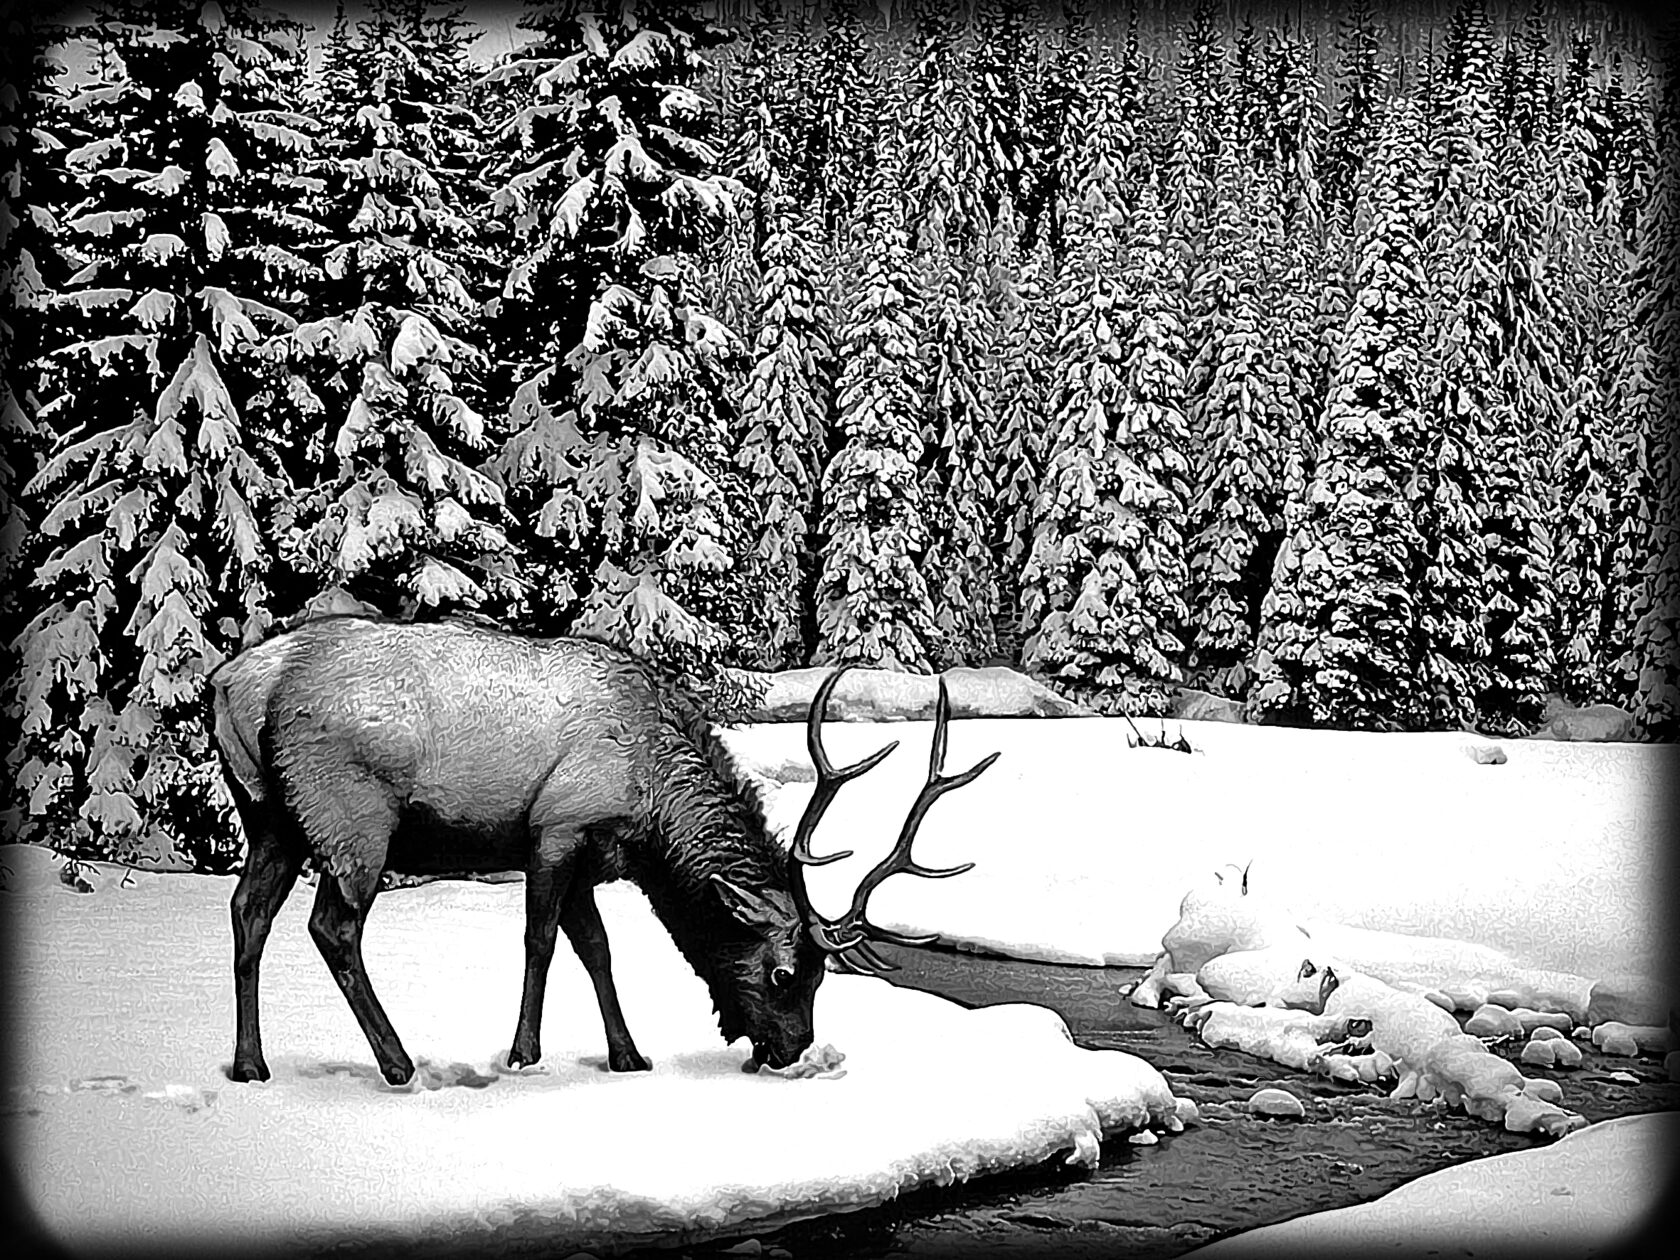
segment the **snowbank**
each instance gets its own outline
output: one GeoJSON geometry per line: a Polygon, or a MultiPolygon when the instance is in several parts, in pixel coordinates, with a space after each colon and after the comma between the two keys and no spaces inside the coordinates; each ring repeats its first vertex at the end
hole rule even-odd
{"type": "MultiPolygon", "coordinates": [[[[943,673],[955,718],[1089,717],[1091,712],[1023,673],[1005,666],[954,668],[943,673]]],[[[860,667],[849,672],[836,687],[828,705],[828,720],[886,722],[933,719],[937,700],[938,676],[860,667]]],[[[764,697],[754,710],[756,721],[804,724],[815,693],[833,669],[825,666],[763,674],[737,671],[743,677],[765,685],[764,697]]]]}
{"type": "Polygon", "coordinates": [[[723,1046],[706,995],[634,889],[622,883],[599,890],[625,1014],[653,1073],[609,1075],[598,1011],[582,966],[562,949],[552,967],[541,1073],[499,1072],[517,1012],[522,965],[523,889],[516,885],[444,882],[383,894],[370,917],[365,949],[376,990],[420,1068],[415,1085],[393,1092],[379,1078],[369,1049],[306,932],[311,890],[301,885],[278,916],[263,964],[263,1029],[272,1082],[237,1086],[224,1079],[233,1037],[227,878],[93,871],[91,895],[64,887],[44,850],[5,847],[0,859],[11,871],[5,909],[20,920],[15,982],[27,1022],[6,1082],[26,1192],[57,1239],[73,1247],[119,1242],[127,1249],[213,1235],[233,1250],[283,1239],[317,1247],[348,1236],[473,1243],[531,1237],[556,1250],[658,1234],[691,1239],[882,1202],[910,1189],[1065,1156],[1092,1163],[1103,1134],[1177,1127],[1176,1103],[1161,1075],[1133,1055],[1077,1049],[1054,1013],[1024,1004],[973,1011],[877,980],[832,974],[817,995],[817,1037],[845,1054],[843,1078],[790,1080],[741,1072],[748,1048],[723,1046]]]}
{"type": "Polygon", "coordinates": [[[1453,1256],[1567,1254],[1585,1257],[1619,1246],[1641,1230],[1671,1184],[1673,1153],[1680,1135],[1680,1112],[1623,1117],[1591,1125],[1548,1146],[1472,1161],[1418,1179],[1368,1203],[1297,1218],[1235,1235],[1189,1253],[1201,1260],[1236,1260],[1240,1257],[1285,1257],[1414,1255],[1435,1250],[1453,1256]]]}
{"type": "MultiPolygon", "coordinates": [[[[896,878],[878,890],[872,912],[878,921],[1019,957],[1089,964],[1147,965],[1177,917],[1180,897],[1227,863],[1250,864],[1250,884],[1292,906],[1310,932],[1318,924],[1436,936],[1504,950],[1527,965],[1588,977],[1660,975],[1667,959],[1658,875],[1665,825],[1660,790],[1677,768],[1674,746],[1506,741],[1504,764],[1479,764],[1472,754],[1490,741],[1467,733],[1389,735],[1198,722],[1139,721],[1144,734],[1186,735],[1195,753],[1128,747],[1129,728],[1121,721],[974,720],[953,722],[947,766],[959,769],[996,748],[1003,756],[981,780],[939,802],[923,826],[917,854],[932,866],[975,860],[973,872],[939,883],[896,878]]],[[[809,881],[821,909],[842,907],[858,877],[890,844],[923,776],[931,722],[871,726],[848,723],[829,727],[827,741],[836,760],[855,758],[896,737],[905,745],[872,773],[841,791],[816,840],[819,852],[855,848],[855,857],[812,872],[809,881]]],[[[765,724],[732,731],[728,742],[747,760],[766,767],[806,764],[801,727],[765,724]]],[[[812,787],[792,781],[772,793],[773,821],[791,829],[812,787]]]]}

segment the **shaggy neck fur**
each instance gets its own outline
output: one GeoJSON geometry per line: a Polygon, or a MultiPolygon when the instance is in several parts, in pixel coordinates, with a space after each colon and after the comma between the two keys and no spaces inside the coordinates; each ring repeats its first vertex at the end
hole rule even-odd
{"type": "Polygon", "coordinates": [[[654,731],[653,764],[658,768],[647,783],[647,829],[629,857],[632,875],[683,956],[709,987],[726,1042],[745,1034],[744,1019],[736,997],[757,938],[733,918],[710,881],[714,873],[748,890],[787,889],[787,853],[770,835],[756,791],[743,780],[727,749],[696,711],[671,713],[654,731]]]}

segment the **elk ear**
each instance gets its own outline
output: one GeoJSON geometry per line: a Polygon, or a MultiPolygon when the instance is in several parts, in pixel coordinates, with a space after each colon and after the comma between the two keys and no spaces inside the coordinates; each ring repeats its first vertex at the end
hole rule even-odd
{"type": "Polygon", "coordinates": [[[709,878],[718,891],[723,903],[737,921],[748,928],[767,928],[780,922],[782,916],[778,915],[773,904],[763,895],[736,885],[716,873],[709,878]]]}

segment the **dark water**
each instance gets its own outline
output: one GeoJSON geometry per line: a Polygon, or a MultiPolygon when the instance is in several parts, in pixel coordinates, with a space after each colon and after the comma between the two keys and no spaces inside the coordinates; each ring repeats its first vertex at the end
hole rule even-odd
{"type": "MultiPolygon", "coordinates": [[[[1138,972],[1028,963],[929,949],[884,950],[901,968],[893,982],[941,994],[970,1007],[1028,1000],[1061,1013],[1080,1046],[1133,1052],[1161,1071],[1177,1095],[1197,1101],[1202,1120],[1150,1147],[1108,1142],[1096,1170],[1067,1170],[1058,1163],[961,1186],[920,1191],[883,1207],[797,1225],[756,1238],[766,1251],[784,1249],[795,1257],[970,1256],[1088,1258],[1133,1256],[1164,1260],[1220,1236],[1303,1214],[1365,1202],[1427,1173],[1483,1156],[1531,1148],[1538,1139],[1410,1100],[1389,1101],[1378,1089],[1315,1078],[1229,1050],[1211,1050],[1160,1013],[1130,1006],[1117,991],[1138,972]],[[1231,1107],[1267,1084],[1288,1088],[1306,1103],[1303,1121],[1270,1121],[1231,1107]]],[[[1557,1072],[1525,1066],[1526,1075],[1552,1075],[1562,1083],[1566,1106],[1593,1121],[1642,1112],[1680,1109],[1680,1087],[1668,1082],[1659,1061],[1603,1057],[1587,1047],[1582,1068],[1557,1072]],[[1632,1073],[1636,1085],[1610,1080],[1611,1072],[1632,1073]]],[[[715,1255],[740,1239],[693,1249],[695,1255],[715,1255]]],[[[1515,1254],[1552,1254],[1525,1244],[1515,1254]]]]}

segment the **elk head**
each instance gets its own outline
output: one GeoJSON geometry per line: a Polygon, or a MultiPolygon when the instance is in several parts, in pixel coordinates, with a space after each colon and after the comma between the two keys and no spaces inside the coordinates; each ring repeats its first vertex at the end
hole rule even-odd
{"type": "Polygon", "coordinates": [[[813,999],[831,956],[846,970],[873,975],[896,969],[870,943],[925,944],[936,938],[891,932],[867,922],[866,909],[870,895],[887,877],[902,872],[928,878],[946,878],[970,870],[973,863],[938,870],[915,863],[910,853],[917,832],[930,807],[941,795],[972,782],[998,758],[996,751],[960,775],[943,775],[950,707],[945,681],[940,682],[927,781],[910,809],[893,849],[860,880],[849,908],[837,918],[826,918],[813,907],[805,884],[805,867],[835,862],[851,855],[849,849],[818,858],[810,848],[816,828],[841,786],[874,768],[897,747],[897,740],[852,765],[834,768],[822,745],[821,728],[830,695],[849,666],[841,666],[825,679],[811,703],[807,721],[807,749],[817,773],[816,787],[798,823],[788,855],[786,902],[779,890],[756,894],[713,878],[733,915],[764,944],[740,964],[754,974],[741,976],[742,1022],[754,1048],[749,1070],[762,1062],[778,1068],[793,1063],[813,1040],[813,999]]]}

